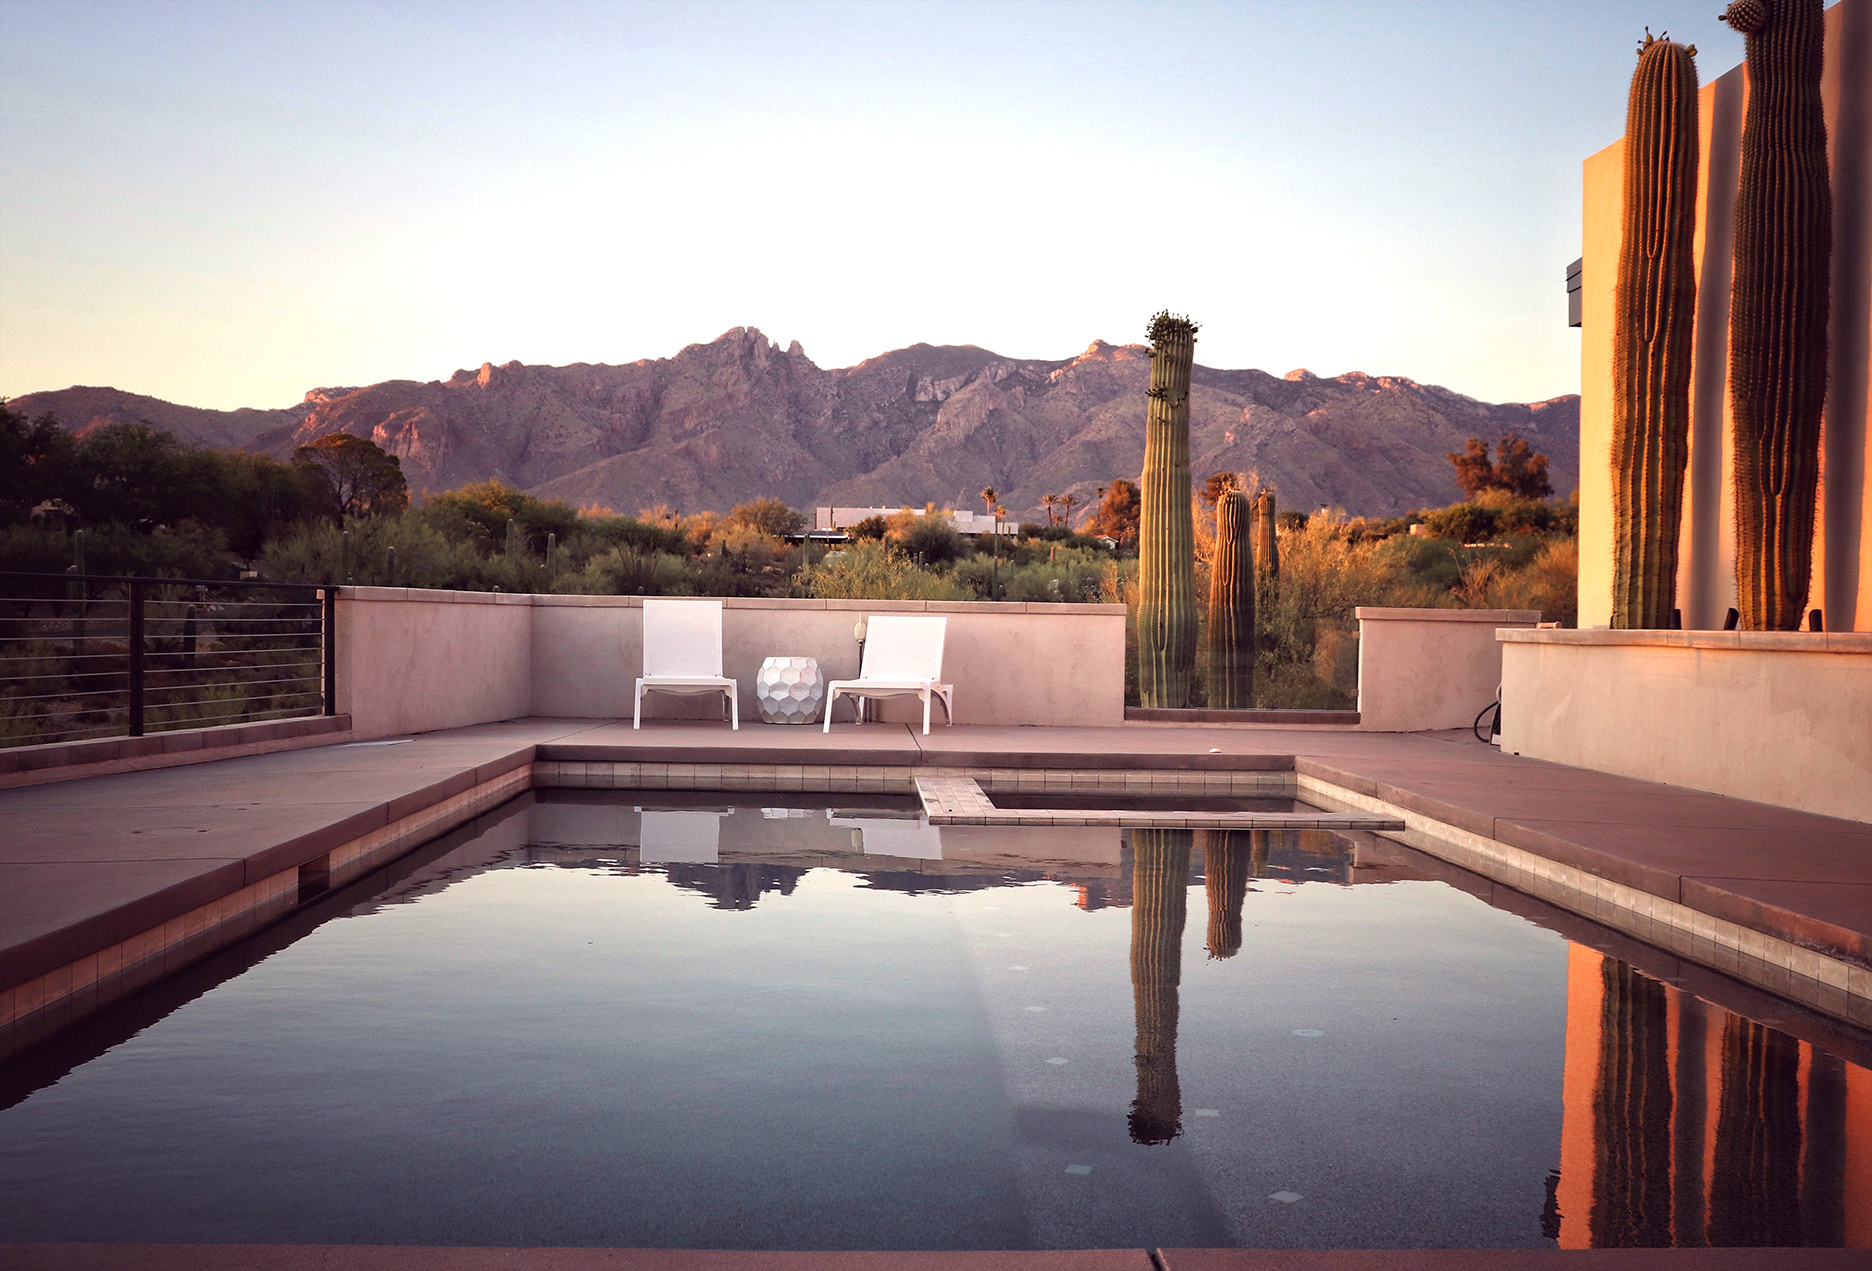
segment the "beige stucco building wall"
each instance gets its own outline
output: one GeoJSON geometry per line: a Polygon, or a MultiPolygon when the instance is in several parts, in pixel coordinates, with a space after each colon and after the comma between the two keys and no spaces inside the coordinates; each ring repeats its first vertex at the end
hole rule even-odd
{"type": "MultiPolygon", "coordinates": [[[[1827,11],[1823,96],[1829,140],[1834,208],[1830,379],[1822,446],[1822,474],[1809,607],[1821,608],[1832,630],[1872,631],[1872,461],[1868,461],[1869,365],[1872,361],[1872,90],[1872,0],[1841,0],[1827,11]]],[[[1735,597],[1730,404],[1727,389],[1728,326],[1734,208],[1747,89],[1746,68],[1739,66],[1704,86],[1700,94],[1700,153],[1697,221],[1698,294],[1692,393],[1692,430],[1677,595],[1686,628],[1718,628],[1735,597]]],[[[1585,160],[1583,175],[1580,547],[1580,626],[1605,626],[1611,614],[1612,536],[1610,453],[1613,378],[1612,327],[1621,233],[1624,148],[1623,139],[1585,160]]]]}
{"type": "Polygon", "coordinates": [[[1860,821],[1872,821],[1872,726],[1865,707],[1872,694],[1872,634],[1693,631],[1502,630],[1502,751],[1541,759],[1860,821]]]}

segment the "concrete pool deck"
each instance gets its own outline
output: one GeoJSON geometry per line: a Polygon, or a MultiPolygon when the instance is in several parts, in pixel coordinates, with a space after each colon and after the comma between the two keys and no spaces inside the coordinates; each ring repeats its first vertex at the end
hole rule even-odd
{"type": "Polygon", "coordinates": [[[834,730],[667,722],[644,727],[584,719],[524,719],[382,741],[333,744],[149,770],[73,777],[0,792],[0,1058],[274,920],[325,888],[338,885],[531,787],[597,787],[915,793],[913,774],[946,771],[977,777],[985,790],[1241,794],[1279,782],[1313,804],[1404,819],[1403,842],[1860,1028],[1872,1025],[1872,826],[1512,756],[1460,733],[1386,734],[1301,726],[952,727],[923,736],[905,724],[837,725],[834,730]]]}

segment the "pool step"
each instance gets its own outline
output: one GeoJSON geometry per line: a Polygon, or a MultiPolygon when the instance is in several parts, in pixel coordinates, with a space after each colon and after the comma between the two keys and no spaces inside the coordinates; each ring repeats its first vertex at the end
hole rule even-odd
{"type": "Polygon", "coordinates": [[[1375,814],[1315,812],[1294,813],[1083,809],[1004,809],[996,807],[974,778],[953,769],[915,774],[914,781],[930,825],[1038,826],[1112,826],[1153,829],[1316,830],[1403,831],[1404,821],[1375,814]]]}

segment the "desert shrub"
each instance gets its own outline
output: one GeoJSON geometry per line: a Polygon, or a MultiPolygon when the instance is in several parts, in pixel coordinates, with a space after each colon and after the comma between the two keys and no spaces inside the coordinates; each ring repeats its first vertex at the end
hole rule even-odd
{"type": "Polygon", "coordinates": [[[531,550],[543,550],[547,533],[555,534],[564,541],[580,523],[577,512],[559,500],[540,500],[494,478],[431,497],[422,508],[425,519],[447,538],[454,540],[471,539],[497,550],[505,545],[508,521],[514,521],[531,550]]]}
{"type": "Polygon", "coordinates": [[[953,519],[931,507],[920,513],[906,508],[886,518],[886,540],[917,562],[928,565],[939,565],[957,560],[971,551],[968,541],[956,528],[953,519]]]}
{"type": "Polygon", "coordinates": [[[804,532],[807,527],[807,517],[777,498],[762,498],[733,507],[726,518],[730,523],[746,526],[771,539],[781,539],[804,532]]]}
{"type": "Polygon", "coordinates": [[[800,583],[810,597],[828,599],[879,599],[966,600],[978,598],[953,577],[921,569],[902,552],[885,543],[863,541],[827,556],[823,561],[801,572],[800,583]]]}
{"type": "Polygon", "coordinates": [[[580,560],[616,548],[631,548],[641,552],[689,555],[692,545],[680,528],[627,516],[610,515],[599,517],[580,517],[572,530],[562,537],[562,547],[580,560]]]}
{"type": "Polygon", "coordinates": [[[1497,532],[1498,516],[1494,509],[1478,503],[1465,502],[1425,513],[1424,523],[1432,535],[1462,543],[1484,542],[1497,532]]]}
{"type": "Polygon", "coordinates": [[[582,571],[562,581],[559,590],[593,594],[638,595],[693,595],[699,592],[689,559],[670,552],[645,551],[629,546],[610,549],[587,560],[582,571]]]}
{"type": "Polygon", "coordinates": [[[426,510],[409,510],[394,516],[348,517],[342,527],[326,523],[304,523],[269,543],[258,564],[261,576],[270,581],[352,583],[366,585],[472,590],[528,590],[536,580],[531,561],[510,561],[503,556],[484,556],[479,538],[449,539],[430,521],[426,510]]]}
{"type": "Polygon", "coordinates": [[[1062,547],[1050,557],[1037,551],[1025,564],[1002,558],[998,563],[982,553],[953,567],[954,580],[966,587],[974,599],[989,599],[991,583],[999,576],[999,600],[1046,603],[1103,603],[1108,570],[1116,564],[1109,550],[1098,548],[1062,547]]]}
{"type": "MultiPolygon", "coordinates": [[[[238,565],[229,552],[225,533],[218,527],[187,520],[172,525],[139,531],[118,523],[97,524],[85,530],[85,567],[86,573],[151,577],[230,579],[238,575],[238,565]]],[[[20,524],[0,530],[0,569],[28,572],[64,573],[74,562],[74,542],[67,531],[20,524]]]]}

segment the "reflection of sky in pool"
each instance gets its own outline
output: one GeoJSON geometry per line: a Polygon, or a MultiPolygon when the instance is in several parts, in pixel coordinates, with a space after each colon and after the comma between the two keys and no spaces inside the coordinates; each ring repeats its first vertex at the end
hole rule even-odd
{"type": "Polygon", "coordinates": [[[0,1116],[0,1239],[762,1247],[1499,1246],[1667,1241],[1837,1243],[1867,1224],[1869,1074],[1413,872],[1401,854],[1320,834],[1263,836],[932,828],[892,807],[739,807],[676,796],[658,804],[566,794],[523,799],[232,953],[15,1065],[0,1116]]]}

